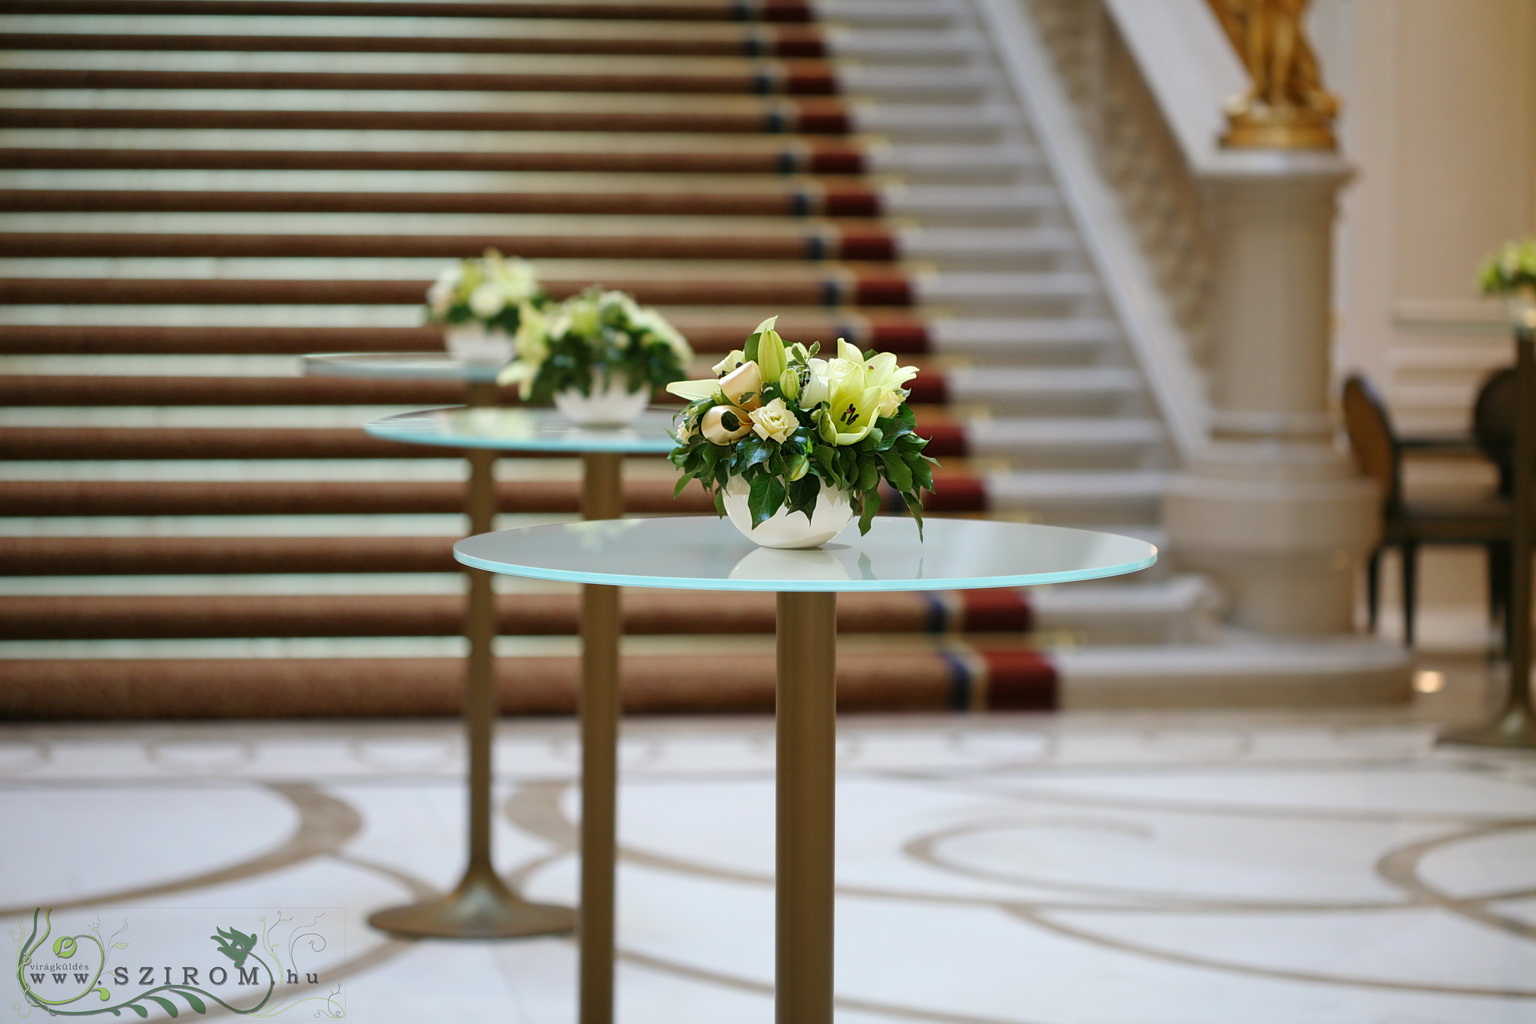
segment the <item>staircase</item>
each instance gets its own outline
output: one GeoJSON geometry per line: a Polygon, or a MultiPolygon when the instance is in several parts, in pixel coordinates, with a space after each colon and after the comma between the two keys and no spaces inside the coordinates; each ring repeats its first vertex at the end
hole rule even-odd
{"type": "MultiPolygon", "coordinates": [[[[369,439],[358,425],[378,415],[465,400],[460,384],[299,377],[304,352],[431,350],[442,341],[419,323],[422,294],[446,261],[492,247],[533,260],[557,298],[596,280],[664,309],[710,365],[769,314],[788,338],[892,349],[924,367],[912,400],[944,466],[930,511],[1106,528],[1153,539],[1170,454],[1164,433],[1021,111],[1009,97],[969,0],[656,0],[509,0],[5,0],[0,3],[1,109],[0,430],[0,714],[11,718],[423,714],[456,712],[462,687],[462,584],[449,550],[462,531],[462,462],[436,450],[369,439]]],[[[1032,708],[1213,700],[1179,682],[1204,655],[1230,673],[1232,654],[1212,647],[1216,597],[1205,581],[1161,570],[1142,578],[1024,592],[848,596],[840,604],[840,698],[844,709],[1032,708]]],[[[625,706],[634,711],[758,711],[772,706],[771,596],[637,593],[626,604],[625,706]]],[[[569,712],[577,689],[576,594],[560,585],[502,579],[499,684],[507,712],[569,712]]],[[[502,526],[574,517],[579,467],[564,459],[501,459],[502,526]]],[[[658,459],[626,465],[626,507],[640,515],[705,511],[701,494],[671,499],[672,470],[658,459]]]]}

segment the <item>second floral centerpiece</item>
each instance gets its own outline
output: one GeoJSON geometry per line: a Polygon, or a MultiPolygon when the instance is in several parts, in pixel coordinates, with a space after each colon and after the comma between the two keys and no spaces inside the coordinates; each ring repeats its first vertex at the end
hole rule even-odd
{"type": "Polygon", "coordinates": [[[628,294],[593,286],[548,310],[525,309],[516,337],[516,357],[499,373],[500,384],[517,383],[524,401],[554,404],[570,421],[583,426],[617,426],[629,423],[644,409],[655,388],[681,379],[692,352],[685,338],[655,310],[640,307],[628,294]]]}
{"type": "Polygon", "coordinates": [[[681,473],[677,493],[692,479],[714,495],[717,509],[750,538],[767,547],[815,547],[833,538],[857,514],[861,533],[866,533],[880,504],[881,481],[899,493],[916,521],[921,539],[921,491],[932,490],[932,459],[922,453],[928,441],[915,433],[905,385],[917,375],[916,367],[898,365],[893,353],[864,353],[841,338],[833,358],[819,358],[819,345],[786,344],[775,329],[776,317],[764,321],[742,346],[713,367],[719,378],[671,383],[666,389],[690,403],[675,417],[677,446],[668,456],[681,473]]]}

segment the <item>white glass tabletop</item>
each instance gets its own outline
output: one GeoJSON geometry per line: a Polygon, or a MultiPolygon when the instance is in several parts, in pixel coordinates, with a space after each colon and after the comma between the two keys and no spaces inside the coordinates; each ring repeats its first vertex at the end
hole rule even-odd
{"type": "Polygon", "coordinates": [[[1145,541],[1096,531],[989,521],[929,518],[925,522],[925,540],[920,544],[915,524],[906,516],[877,517],[869,533],[861,538],[855,524],[820,549],[787,550],[758,547],[727,522],[707,516],[678,517],[595,521],[500,531],[467,538],[455,544],[455,558],[469,566],[505,574],[551,580],[623,586],[681,589],[806,592],[942,590],[1021,586],[1099,578],[1137,571],[1156,562],[1157,549],[1145,541]]]}
{"type": "Polygon", "coordinates": [[[394,415],[370,421],[364,428],[370,435],[396,441],[461,448],[483,448],[507,451],[588,452],[663,454],[671,450],[675,443],[667,432],[672,423],[673,411],[665,408],[647,409],[631,426],[620,428],[578,427],[552,408],[457,407],[394,415]]]}
{"type": "Polygon", "coordinates": [[[366,352],[309,354],[302,357],[304,373],[310,376],[318,376],[385,379],[436,380],[454,380],[476,382],[494,382],[503,365],[498,362],[468,362],[454,358],[445,351],[424,352],[370,353],[366,352]]]}

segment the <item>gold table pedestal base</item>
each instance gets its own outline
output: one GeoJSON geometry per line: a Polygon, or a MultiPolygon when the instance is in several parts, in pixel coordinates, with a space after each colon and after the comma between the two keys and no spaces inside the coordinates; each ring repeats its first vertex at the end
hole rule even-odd
{"type": "Polygon", "coordinates": [[[512,938],[568,933],[575,929],[576,915],[572,908],[527,902],[506,887],[492,871],[471,869],[453,892],[435,900],[383,910],[370,916],[369,923],[380,930],[404,937],[483,939],[512,938]]]}
{"type": "Polygon", "coordinates": [[[1523,703],[1518,703],[1506,708],[1494,721],[1473,727],[1446,730],[1438,737],[1441,743],[1520,749],[1536,749],[1536,717],[1529,706],[1523,703]]]}

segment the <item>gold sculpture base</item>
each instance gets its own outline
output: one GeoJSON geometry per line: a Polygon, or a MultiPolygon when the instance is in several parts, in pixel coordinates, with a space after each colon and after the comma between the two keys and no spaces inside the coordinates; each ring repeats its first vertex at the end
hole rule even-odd
{"type": "Polygon", "coordinates": [[[572,908],[527,902],[508,889],[493,871],[470,869],[453,892],[440,899],[378,911],[368,921],[375,928],[401,937],[484,939],[527,937],[571,933],[576,927],[576,914],[572,908]]]}
{"type": "Polygon", "coordinates": [[[1337,144],[1329,115],[1317,109],[1293,106],[1273,106],[1254,103],[1228,113],[1229,128],[1220,140],[1223,147],[1236,148],[1310,150],[1334,150],[1337,144]]]}

